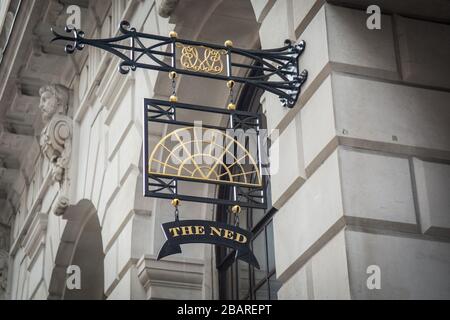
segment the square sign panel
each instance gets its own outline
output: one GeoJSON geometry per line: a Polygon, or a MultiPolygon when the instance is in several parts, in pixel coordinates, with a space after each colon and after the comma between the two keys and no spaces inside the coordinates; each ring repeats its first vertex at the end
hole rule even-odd
{"type": "Polygon", "coordinates": [[[266,208],[266,196],[265,183],[262,175],[260,126],[261,122],[260,115],[254,113],[151,99],[144,99],[144,196],[170,199],[177,198],[181,200],[227,205],[239,205],[245,207],[266,208]],[[229,185],[231,192],[231,197],[224,199],[217,197],[205,196],[205,185],[217,187],[221,185],[229,185]]]}

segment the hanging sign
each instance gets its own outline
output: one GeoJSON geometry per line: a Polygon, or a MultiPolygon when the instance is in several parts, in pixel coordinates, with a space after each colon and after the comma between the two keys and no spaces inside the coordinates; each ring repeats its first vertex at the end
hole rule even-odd
{"type": "Polygon", "coordinates": [[[259,263],[250,248],[250,242],[253,237],[252,232],[243,229],[236,226],[218,222],[199,220],[177,220],[177,221],[161,224],[167,240],[164,244],[159,253],[158,260],[172,254],[182,253],[180,244],[195,243],[206,243],[229,247],[236,250],[236,258],[246,262],[254,266],[259,269],[259,263]]]}
{"type": "Polygon", "coordinates": [[[180,200],[229,206],[238,205],[246,207],[267,209],[266,192],[266,186],[262,171],[263,165],[267,165],[267,146],[260,141],[267,140],[260,135],[262,118],[260,114],[237,110],[230,110],[217,107],[202,106],[154,99],[145,99],[143,112],[144,124],[144,132],[143,137],[144,153],[143,160],[144,196],[167,199],[176,198],[180,200]],[[227,185],[234,189],[235,199],[203,196],[196,191],[194,184],[208,185],[212,187],[219,185],[227,185]],[[183,114],[188,112],[193,116],[204,119],[199,126],[192,122],[180,120],[183,114]],[[217,125],[217,120],[219,116],[230,118],[229,125],[217,125]],[[165,131],[165,135],[161,137],[153,134],[165,131]],[[167,124],[167,131],[163,128],[167,124]]]}

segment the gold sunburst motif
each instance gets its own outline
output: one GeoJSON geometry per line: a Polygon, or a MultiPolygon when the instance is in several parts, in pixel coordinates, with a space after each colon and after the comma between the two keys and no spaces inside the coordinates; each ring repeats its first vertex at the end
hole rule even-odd
{"type": "Polygon", "coordinates": [[[218,50],[203,46],[190,46],[177,43],[177,47],[181,48],[181,55],[180,60],[181,64],[185,69],[190,70],[197,72],[202,72],[214,74],[219,74],[223,72],[224,65],[222,61],[222,55],[226,54],[226,50],[218,50]],[[200,47],[203,51],[203,55],[202,57],[199,51],[200,47]]]}
{"type": "Polygon", "coordinates": [[[238,141],[226,133],[219,130],[191,127],[187,127],[175,130],[163,137],[157,144],[150,155],[148,163],[148,173],[162,176],[183,178],[198,181],[222,182],[249,187],[260,187],[262,183],[259,168],[256,162],[248,150],[238,141]],[[224,158],[231,160],[224,162],[224,158]]]}

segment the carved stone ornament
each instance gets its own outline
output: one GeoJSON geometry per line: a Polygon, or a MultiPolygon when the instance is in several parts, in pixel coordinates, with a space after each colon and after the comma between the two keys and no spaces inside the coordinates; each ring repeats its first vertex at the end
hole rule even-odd
{"type": "Polygon", "coordinates": [[[41,97],[39,108],[41,112],[44,126],[40,138],[40,147],[44,155],[50,162],[52,179],[60,184],[61,188],[59,197],[54,208],[54,213],[58,215],[62,215],[67,207],[69,202],[67,195],[68,187],[69,183],[68,178],[68,173],[72,148],[72,119],[67,115],[68,109],[68,89],[60,85],[49,85],[41,88],[39,92],[41,97]]]}
{"type": "Polygon", "coordinates": [[[52,176],[54,181],[62,182],[65,172],[69,166],[71,149],[72,127],[72,119],[67,116],[68,104],[68,90],[64,87],[60,85],[49,85],[41,88],[39,92],[41,97],[39,107],[41,111],[44,128],[41,134],[40,141],[40,146],[43,153],[51,163],[52,167],[52,176]]]}
{"type": "Polygon", "coordinates": [[[64,195],[57,198],[53,211],[55,215],[59,216],[63,215],[65,211],[69,205],[69,199],[65,196],[64,195]]]}

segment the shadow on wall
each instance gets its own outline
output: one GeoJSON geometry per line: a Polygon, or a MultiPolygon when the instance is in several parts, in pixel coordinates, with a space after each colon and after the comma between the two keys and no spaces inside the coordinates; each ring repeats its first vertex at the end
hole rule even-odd
{"type": "Polygon", "coordinates": [[[104,299],[104,257],[100,223],[94,205],[88,200],[81,200],[77,205],[68,207],[63,217],[67,222],[59,245],[51,278],[48,298],[54,300],[97,300],[104,299]],[[80,287],[71,288],[78,282],[73,277],[80,276],[79,281],[80,287]],[[71,273],[66,272],[70,266],[71,273]],[[79,273],[72,271],[77,269],[81,272],[79,273]]]}

